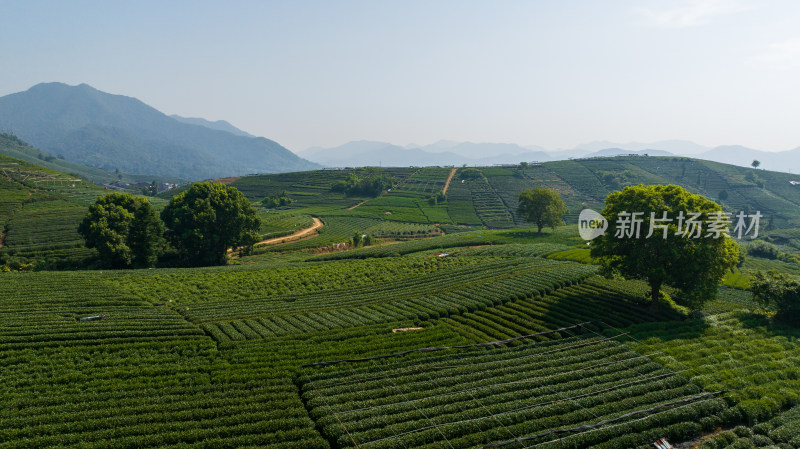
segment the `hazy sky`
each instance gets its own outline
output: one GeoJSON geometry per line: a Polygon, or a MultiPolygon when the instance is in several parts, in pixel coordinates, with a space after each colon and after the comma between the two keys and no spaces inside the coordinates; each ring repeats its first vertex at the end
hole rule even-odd
{"type": "Polygon", "coordinates": [[[268,137],[295,151],[311,146],[332,146],[359,139],[426,144],[442,139],[479,142],[511,142],[563,149],[596,139],[623,142],[686,139],[708,146],[739,144],[765,150],[787,150],[800,146],[800,2],[795,0],[543,1],[258,1],[0,1],[0,95],[21,91],[41,82],[86,83],[106,92],[133,96],[166,113],[226,120],[253,134],[268,137]]]}

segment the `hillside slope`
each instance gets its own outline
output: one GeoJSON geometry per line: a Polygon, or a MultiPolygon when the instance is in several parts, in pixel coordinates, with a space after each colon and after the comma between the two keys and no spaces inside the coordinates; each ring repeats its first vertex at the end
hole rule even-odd
{"type": "Polygon", "coordinates": [[[437,167],[413,168],[327,170],[322,171],[245,177],[232,183],[254,200],[284,192],[295,200],[290,210],[307,210],[325,215],[398,222],[500,228],[524,225],[524,221],[516,212],[519,192],[534,187],[545,187],[558,191],[567,205],[566,224],[576,223],[579,212],[586,207],[601,210],[606,195],[627,185],[646,184],[675,184],[719,202],[730,213],[760,211],[765,218],[762,225],[769,229],[800,227],[800,185],[794,185],[790,181],[800,181],[800,176],[679,157],[623,156],[548,162],[523,166],[485,167],[477,168],[483,176],[469,179],[461,179],[463,168],[458,170],[443,201],[433,199],[443,188],[451,170],[437,167]],[[376,198],[349,198],[330,192],[331,183],[355,173],[361,176],[370,170],[390,175],[396,179],[395,187],[376,198]],[[358,203],[358,208],[345,209],[358,203]]]}
{"type": "Polygon", "coordinates": [[[93,182],[109,184],[120,181],[126,183],[153,182],[185,183],[184,179],[172,177],[157,176],[145,174],[137,175],[98,168],[67,161],[63,159],[63,155],[52,155],[30,145],[26,142],[11,134],[0,132],[0,154],[19,159],[57,171],[77,176],[93,182]]]}
{"type": "Polygon", "coordinates": [[[0,230],[2,237],[0,252],[0,266],[11,260],[21,264],[40,263],[42,267],[57,268],[77,268],[83,266],[96,254],[96,250],[85,248],[83,239],[77,232],[78,225],[86,214],[88,206],[99,196],[109,191],[83,179],[19,159],[0,154],[0,230]]]}
{"type": "Polygon", "coordinates": [[[275,142],[261,137],[256,138],[237,135],[203,126],[184,123],[168,116],[134,98],[104,93],[87,85],[71,86],[59,83],[38,84],[27,91],[0,97],[0,129],[10,131],[35,146],[53,154],[62,155],[68,161],[109,170],[118,169],[127,173],[167,176],[191,179],[201,179],[264,172],[282,172],[318,168],[316,164],[306,161],[275,142]]]}

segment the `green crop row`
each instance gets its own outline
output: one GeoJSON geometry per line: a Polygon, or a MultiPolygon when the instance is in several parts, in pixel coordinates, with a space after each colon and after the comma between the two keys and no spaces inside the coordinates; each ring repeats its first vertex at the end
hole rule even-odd
{"type": "MultiPolygon", "coordinates": [[[[606,323],[616,327],[621,327],[640,322],[668,320],[678,318],[678,313],[670,309],[654,311],[644,304],[645,300],[642,294],[635,294],[623,288],[614,288],[603,284],[599,277],[593,277],[582,283],[557,290],[545,296],[520,299],[474,312],[448,318],[443,322],[464,336],[478,340],[490,340],[510,338],[515,335],[525,334],[563,327],[580,322],[596,322],[602,319],[606,323]]],[[[603,326],[594,324],[589,326],[599,331],[603,326]]]]}
{"type": "Polygon", "coordinates": [[[251,299],[263,302],[267,299],[290,295],[296,298],[308,295],[336,292],[344,290],[350,294],[355,289],[361,287],[369,291],[386,284],[403,285],[414,282],[417,278],[438,273],[444,276],[456,271],[470,267],[477,268],[479,261],[472,259],[452,259],[430,258],[401,259],[388,258],[377,260],[350,260],[326,264],[291,264],[267,269],[227,271],[210,276],[203,272],[188,272],[177,270],[163,272],[151,271],[116,275],[108,279],[113,285],[142,299],[156,303],[170,302],[187,305],[212,301],[229,302],[242,299],[251,299]]]}
{"type": "Polygon", "coordinates": [[[630,328],[634,337],[641,343],[631,342],[632,347],[639,351],[660,351],[665,355],[655,358],[673,369],[688,369],[693,373],[693,380],[708,390],[727,389],[743,419],[752,423],[767,420],[783,409],[800,403],[800,346],[797,342],[800,331],[771,323],[764,316],[741,310],[682,322],[652,323],[646,326],[636,325],[630,328]]]}
{"type": "MultiPolygon", "coordinates": [[[[424,356],[410,361],[396,359],[325,368],[314,368],[315,372],[307,375],[303,384],[303,395],[324,436],[342,447],[449,447],[471,447],[543,433],[541,438],[532,438],[526,445],[557,440],[555,435],[544,433],[547,429],[582,426],[605,419],[619,418],[622,425],[601,427],[601,434],[579,430],[567,434],[571,448],[578,441],[597,443],[624,437],[631,427],[641,427],[642,432],[678,425],[684,426],[703,414],[724,409],[724,403],[702,394],[700,388],[639,354],[624,349],[617,343],[603,338],[582,337],[494,350],[456,351],[452,354],[424,356]],[[657,412],[670,412],[669,403],[688,405],[678,413],[657,416],[657,412]],[[631,413],[636,417],[628,419],[619,416],[631,413]]],[[[637,443],[644,444],[646,436],[638,436],[637,443]]]]}
{"type": "Polygon", "coordinates": [[[731,430],[724,431],[699,446],[700,449],[754,449],[758,447],[800,448],[800,407],[794,407],[771,420],[760,423],[750,428],[743,426],[738,426],[731,430]]]}
{"type": "Polygon", "coordinates": [[[355,291],[332,292],[326,295],[324,304],[315,303],[314,298],[298,298],[291,301],[292,307],[256,304],[244,308],[241,304],[216,303],[194,307],[182,313],[194,321],[207,323],[204,328],[219,341],[240,340],[347,327],[401,320],[422,321],[460,314],[539,294],[579,281],[593,272],[585,266],[544,265],[540,262],[516,265],[513,275],[507,273],[508,265],[485,263],[457,275],[451,274],[445,278],[438,273],[405,285],[388,285],[381,288],[371,288],[359,293],[355,291]],[[214,317],[241,318],[230,322],[218,322],[214,317]]]}

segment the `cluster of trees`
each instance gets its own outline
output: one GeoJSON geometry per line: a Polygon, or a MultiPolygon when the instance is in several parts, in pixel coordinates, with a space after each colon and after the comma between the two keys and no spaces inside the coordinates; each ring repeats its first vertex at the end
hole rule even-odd
{"type": "Polygon", "coordinates": [[[275,208],[288,206],[294,202],[285,192],[282,192],[278,195],[265,197],[261,202],[262,206],[268,209],[273,209],[275,208]]]}
{"type": "Polygon", "coordinates": [[[395,180],[391,177],[384,174],[370,173],[366,176],[360,177],[354,173],[351,173],[346,180],[341,180],[334,182],[331,186],[331,191],[336,192],[343,193],[349,196],[366,196],[373,197],[377,196],[393,185],[395,180]]]}
{"type": "Polygon", "coordinates": [[[760,240],[756,240],[747,247],[747,253],[752,256],[775,260],[778,260],[789,263],[800,263],[800,258],[795,254],[791,254],[780,250],[780,248],[773,244],[760,240]]]}
{"type": "Polygon", "coordinates": [[[151,204],[145,199],[122,193],[112,193],[99,198],[89,209],[78,230],[85,240],[87,247],[96,248],[104,265],[116,268],[142,268],[155,266],[161,256],[171,249],[184,265],[195,266],[222,264],[226,262],[228,249],[232,247],[251,246],[259,239],[260,220],[255,211],[243,194],[233,187],[205,182],[193,184],[190,189],[175,196],[159,215],[151,204]]]}
{"type": "Polygon", "coordinates": [[[767,307],[773,307],[777,310],[775,319],[794,325],[800,324],[800,282],[783,273],[774,270],[770,270],[766,272],[759,271],[754,274],[751,281],[751,289],[754,299],[758,302],[767,307]]]}
{"type": "Polygon", "coordinates": [[[142,188],[142,194],[146,196],[155,196],[159,193],[158,190],[158,185],[154,179],[148,186],[142,188]]]}
{"type": "Polygon", "coordinates": [[[365,246],[372,246],[375,242],[373,236],[359,232],[356,232],[353,236],[352,240],[352,244],[353,248],[365,246]]]}
{"type": "Polygon", "coordinates": [[[598,170],[597,174],[603,183],[611,188],[616,189],[621,188],[624,184],[629,183],[629,180],[634,177],[630,170],[616,171],[611,172],[607,171],[598,170]]]}
{"type": "Polygon", "coordinates": [[[485,177],[481,171],[475,168],[463,168],[459,173],[460,179],[467,180],[485,178],[485,177]]]}
{"type": "Polygon", "coordinates": [[[154,266],[158,258],[165,250],[164,226],[155,209],[146,199],[137,198],[130,194],[112,193],[100,198],[89,207],[89,212],[79,226],[78,231],[84,238],[87,247],[97,249],[101,260],[108,266],[121,268],[126,267],[144,268],[154,266]]]}

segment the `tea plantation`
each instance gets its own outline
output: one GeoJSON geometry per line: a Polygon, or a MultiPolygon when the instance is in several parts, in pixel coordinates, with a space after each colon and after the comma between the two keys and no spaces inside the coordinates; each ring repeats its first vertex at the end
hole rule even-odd
{"type": "MultiPolygon", "coordinates": [[[[573,223],[583,207],[601,208],[604,195],[627,184],[673,182],[709,197],[727,196],[721,203],[728,211],[759,210],[766,217],[762,237],[788,255],[800,251],[800,189],[788,183],[792,175],[679,158],[632,157],[566,161],[527,166],[481,168],[468,177],[458,168],[445,195],[440,195],[452,168],[382,169],[394,186],[376,197],[348,196],[329,187],[336,181],[371,172],[364,169],[262,175],[226,180],[246,194],[260,214],[264,239],[285,237],[322,219],[323,227],[302,239],[257,246],[251,254],[234,254],[229,265],[200,268],[102,270],[76,231],[89,203],[107,191],[86,181],[14,158],[0,156],[0,243],[0,369],[0,448],[192,448],[590,448],[649,448],[662,437],[674,444],[693,441],[702,448],[800,447],[800,330],[774,321],[773,311],[751,300],[748,278],[756,270],[773,268],[797,277],[800,267],[795,261],[750,257],[719,288],[718,298],[693,313],[668,299],[653,308],[644,283],[601,277],[573,223]],[[568,206],[567,225],[537,235],[516,212],[516,194],[537,185],[557,189],[568,206]],[[284,193],[294,201],[287,208],[263,209],[262,198],[284,193]],[[372,236],[374,244],[354,249],[353,234],[372,236]]],[[[159,209],[174,191],[152,200],[159,209]]]]}

